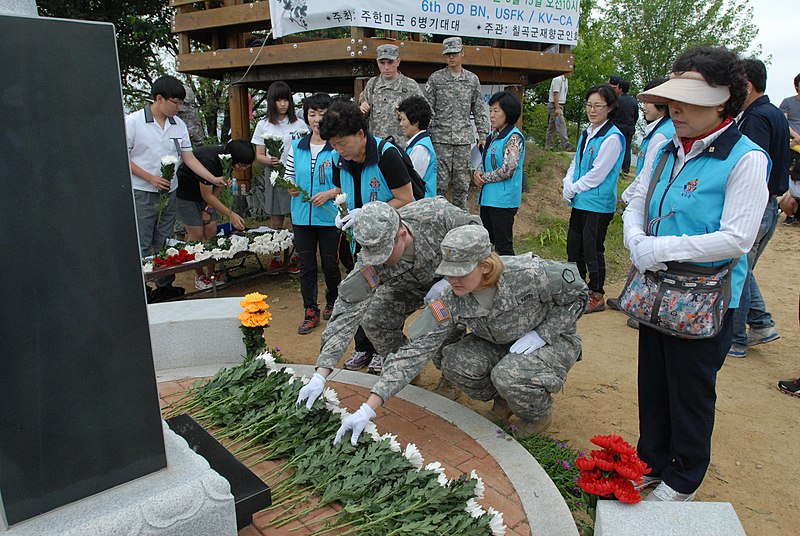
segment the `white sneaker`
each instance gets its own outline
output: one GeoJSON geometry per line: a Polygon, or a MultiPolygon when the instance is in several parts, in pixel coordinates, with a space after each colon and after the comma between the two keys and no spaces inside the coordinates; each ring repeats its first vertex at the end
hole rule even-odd
{"type": "Polygon", "coordinates": [[[780,336],[777,332],[774,327],[768,327],[764,328],[752,328],[748,331],[747,344],[747,348],[761,344],[768,343],[780,339],[780,336]]]}
{"type": "Polygon", "coordinates": [[[202,291],[209,290],[213,288],[213,283],[205,275],[195,276],[195,289],[202,291]]]}
{"type": "Polygon", "coordinates": [[[658,486],[662,481],[660,477],[654,477],[645,475],[642,477],[642,481],[639,485],[633,481],[632,482],[636,491],[641,491],[647,488],[652,487],[658,486]]]}
{"type": "Polygon", "coordinates": [[[644,500],[649,501],[676,502],[689,502],[694,500],[696,493],[694,492],[687,494],[678,492],[662,481],[644,500]]]}

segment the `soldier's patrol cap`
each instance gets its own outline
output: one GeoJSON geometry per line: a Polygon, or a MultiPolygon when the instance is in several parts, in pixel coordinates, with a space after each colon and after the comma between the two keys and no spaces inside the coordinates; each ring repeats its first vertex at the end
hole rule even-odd
{"type": "Polygon", "coordinates": [[[461,37],[448,37],[443,42],[443,50],[442,54],[445,55],[462,51],[463,47],[461,37]]]}
{"type": "Polygon", "coordinates": [[[400,221],[400,216],[395,208],[383,202],[378,201],[365,204],[358,215],[353,226],[354,239],[362,246],[359,257],[366,265],[381,265],[390,257],[395,243],[395,238],[399,229],[400,221]]]}
{"type": "Polygon", "coordinates": [[[475,269],[479,262],[489,257],[492,251],[492,247],[487,229],[480,225],[464,225],[448,232],[441,243],[442,260],[436,271],[436,275],[460,277],[467,275],[475,269]]]}
{"type": "Polygon", "coordinates": [[[386,59],[387,60],[397,60],[399,57],[399,48],[395,45],[385,44],[377,47],[377,59],[378,61],[386,59]]]}

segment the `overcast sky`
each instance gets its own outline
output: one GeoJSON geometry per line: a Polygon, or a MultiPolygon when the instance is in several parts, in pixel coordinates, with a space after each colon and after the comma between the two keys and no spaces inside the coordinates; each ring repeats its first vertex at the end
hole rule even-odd
{"type": "Polygon", "coordinates": [[[776,106],[786,97],[796,94],[793,85],[793,78],[800,73],[800,54],[797,46],[800,41],[800,13],[797,0],[754,0],[750,3],[754,9],[754,22],[759,29],[756,42],[762,44],[762,61],[772,54],[772,63],[767,66],[767,94],[776,106]]]}

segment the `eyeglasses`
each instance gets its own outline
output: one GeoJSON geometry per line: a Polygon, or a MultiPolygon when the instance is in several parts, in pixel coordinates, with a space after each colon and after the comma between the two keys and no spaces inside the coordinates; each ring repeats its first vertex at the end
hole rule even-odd
{"type": "Polygon", "coordinates": [[[605,104],[598,104],[586,103],[585,106],[587,110],[595,110],[599,111],[604,109],[609,105],[605,104]]]}
{"type": "Polygon", "coordinates": [[[168,100],[174,104],[181,106],[184,104],[184,100],[176,98],[169,98],[168,100]]]}

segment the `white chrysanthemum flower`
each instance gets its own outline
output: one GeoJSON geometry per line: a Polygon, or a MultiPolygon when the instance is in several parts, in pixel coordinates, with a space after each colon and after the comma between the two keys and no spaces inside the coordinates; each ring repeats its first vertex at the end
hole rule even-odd
{"type": "Polygon", "coordinates": [[[418,448],[412,443],[408,443],[403,454],[404,456],[414,468],[418,471],[423,467],[424,460],[418,448]]]}
{"type": "Polygon", "coordinates": [[[179,252],[177,249],[173,247],[169,247],[166,251],[166,255],[169,256],[177,255],[179,252]]]}
{"type": "Polygon", "coordinates": [[[446,487],[448,486],[450,481],[449,480],[444,473],[439,473],[437,476],[437,483],[442,487],[446,487]]]}
{"type": "Polygon", "coordinates": [[[347,194],[345,193],[340,193],[335,197],[334,201],[335,205],[339,207],[346,206],[347,204],[347,194]]]}
{"type": "Polygon", "coordinates": [[[467,502],[467,504],[464,511],[470,514],[474,518],[478,518],[485,514],[485,512],[481,505],[475,501],[475,498],[470,498],[467,502]]]}
{"type": "Polygon", "coordinates": [[[477,474],[477,472],[473,469],[471,472],[470,477],[476,481],[475,490],[475,496],[479,499],[484,499],[485,487],[483,481],[477,474]]]}
{"type": "Polygon", "coordinates": [[[152,262],[148,262],[143,265],[143,271],[147,273],[152,272],[154,268],[154,266],[152,262]]]}
{"type": "Polygon", "coordinates": [[[367,425],[365,426],[364,431],[371,436],[372,440],[376,442],[381,440],[381,436],[378,432],[377,427],[372,421],[368,421],[367,425]]]}
{"type": "Polygon", "coordinates": [[[178,160],[177,156],[172,155],[168,155],[161,158],[161,164],[165,166],[177,164],[178,160]]]}
{"type": "Polygon", "coordinates": [[[326,387],[323,391],[322,395],[324,400],[326,404],[334,406],[338,406],[340,403],[337,393],[332,388],[326,387]]]}
{"type": "Polygon", "coordinates": [[[347,413],[346,409],[340,406],[336,406],[336,407],[330,409],[330,411],[334,414],[339,415],[343,413],[347,413]]]}
{"type": "Polygon", "coordinates": [[[264,351],[264,352],[257,356],[256,358],[261,360],[264,361],[265,365],[270,366],[270,367],[276,364],[275,359],[272,354],[268,351],[264,351]]]}
{"type": "Polygon", "coordinates": [[[200,261],[202,261],[212,257],[212,252],[204,251],[203,252],[195,254],[195,260],[200,261]]]}
{"type": "Polygon", "coordinates": [[[443,468],[441,463],[437,461],[429,463],[425,466],[425,470],[433,471],[434,472],[438,474],[441,474],[445,472],[445,469],[443,468]]]}
{"type": "Polygon", "coordinates": [[[288,374],[292,375],[293,378],[295,373],[294,369],[290,367],[286,367],[282,369],[282,371],[288,374]]]}
{"type": "Polygon", "coordinates": [[[219,238],[217,241],[217,245],[220,247],[222,247],[224,246],[226,242],[225,238],[219,238]]]}
{"type": "Polygon", "coordinates": [[[278,135],[267,133],[265,132],[262,136],[263,139],[268,140],[279,141],[283,141],[283,137],[282,135],[278,135]]]}
{"type": "Polygon", "coordinates": [[[505,536],[506,532],[506,526],[503,519],[503,513],[498,511],[491,507],[489,507],[487,511],[488,515],[492,516],[490,523],[490,527],[493,536],[505,536]]]}
{"type": "Polygon", "coordinates": [[[301,381],[303,385],[307,385],[310,380],[310,378],[304,375],[303,374],[300,378],[300,382],[301,381]]]}
{"type": "Polygon", "coordinates": [[[340,418],[343,420],[349,416],[350,414],[350,412],[346,409],[340,406],[341,410],[341,412],[338,412],[334,411],[334,413],[339,413],[340,418]]]}
{"type": "Polygon", "coordinates": [[[269,178],[271,184],[274,186],[279,176],[278,172],[276,171],[272,171],[269,178]]]}
{"type": "Polygon", "coordinates": [[[220,160],[224,161],[232,158],[232,155],[230,154],[220,154],[218,155],[220,159],[220,160]]]}
{"type": "Polygon", "coordinates": [[[394,452],[401,452],[401,447],[400,443],[396,441],[396,435],[391,434],[387,432],[381,436],[381,440],[388,441],[390,450],[394,452]]]}

